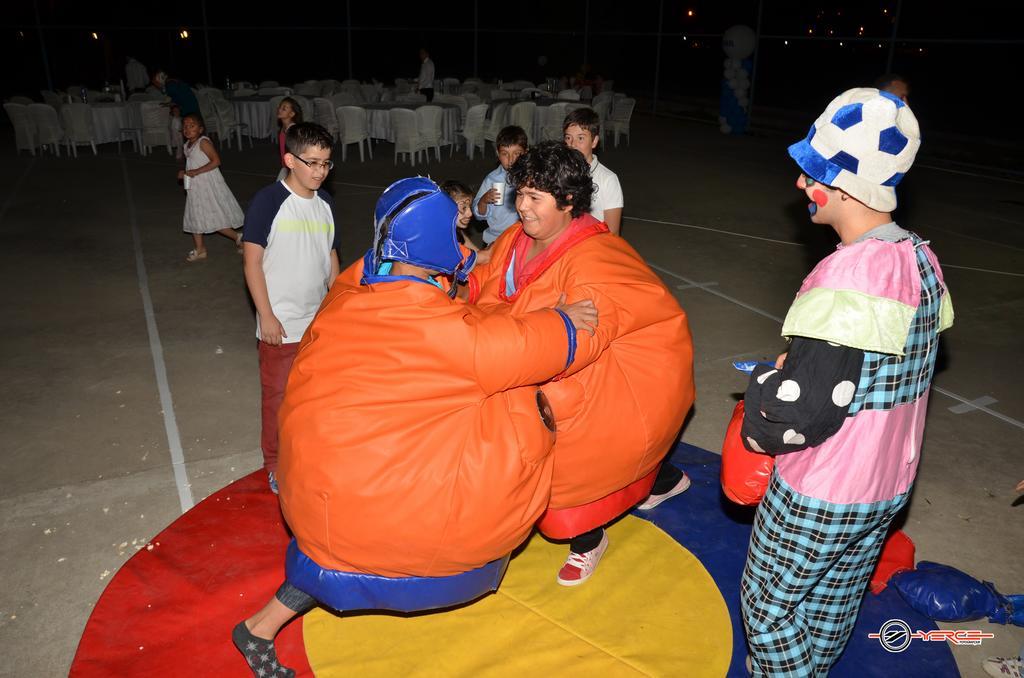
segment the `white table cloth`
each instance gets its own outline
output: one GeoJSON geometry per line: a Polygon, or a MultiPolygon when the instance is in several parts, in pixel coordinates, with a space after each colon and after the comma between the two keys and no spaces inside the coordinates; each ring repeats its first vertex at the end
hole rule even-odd
{"type": "Polygon", "coordinates": [[[95,140],[96,144],[110,143],[119,141],[121,128],[134,127],[141,127],[141,113],[137,103],[98,103],[91,105],[95,134],[95,140]]]}
{"type": "Polygon", "coordinates": [[[235,110],[236,117],[238,122],[247,124],[249,135],[255,138],[268,138],[276,141],[276,117],[272,114],[270,101],[272,97],[258,95],[230,99],[231,103],[235,110]]]}

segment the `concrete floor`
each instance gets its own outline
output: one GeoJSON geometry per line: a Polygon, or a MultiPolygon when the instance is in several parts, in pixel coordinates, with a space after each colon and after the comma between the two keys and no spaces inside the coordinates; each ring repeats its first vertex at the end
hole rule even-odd
{"type": "MultiPolygon", "coordinates": [[[[0,333],[0,426],[7,437],[0,488],[0,566],[7,576],[0,594],[0,644],[7,653],[0,675],[65,675],[92,606],[120,565],[179,515],[189,492],[195,501],[258,467],[259,396],[254,326],[238,256],[227,239],[213,237],[204,263],[183,262],[192,241],[180,231],[184,197],[174,180],[175,162],[162,152],[145,158],[104,145],[98,157],[80,150],[78,159],[14,156],[10,129],[0,143],[0,284],[5,291],[0,307],[6,330],[0,333]],[[178,493],[164,414],[176,420],[187,485],[178,493]],[[135,249],[141,253],[158,339],[148,333],[135,249]],[[154,340],[166,369],[172,412],[162,406],[153,356],[154,340]]],[[[1024,506],[1013,507],[1015,483],[1024,477],[1024,395],[1020,337],[1024,327],[1024,183],[926,168],[923,159],[906,180],[898,220],[930,240],[943,263],[957,312],[957,324],[946,336],[931,403],[920,475],[904,526],[918,546],[918,558],[948,563],[994,583],[1005,593],[1024,592],[1024,506]],[[985,395],[996,400],[985,409],[951,410],[985,395]]],[[[724,138],[712,127],[688,121],[640,118],[634,122],[637,145],[610,150],[600,156],[620,177],[627,200],[624,234],[676,291],[690,317],[695,343],[698,400],[683,440],[716,451],[744,378],[729,365],[733,359],[773,357],[782,347],[778,324],[806,272],[836,242],[830,232],[809,223],[783,137],[724,138]]],[[[382,186],[413,171],[393,164],[392,145],[382,144],[365,164],[353,152],[331,175],[347,264],[362,254],[371,239],[371,209],[382,186]]],[[[276,146],[262,143],[242,151],[223,150],[225,176],[242,205],[277,173],[276,146]]],[[[980,647],[953,647],[963,676],[977,676],[984,656],[1014,654],[1024,641],[1024,629],[990,625],[983,621],[954,625],[996,633],[980,647]]],[[[415,170],[476,184],[495,163],[494,155],[472,161],[458,155],[415,170]]]]}

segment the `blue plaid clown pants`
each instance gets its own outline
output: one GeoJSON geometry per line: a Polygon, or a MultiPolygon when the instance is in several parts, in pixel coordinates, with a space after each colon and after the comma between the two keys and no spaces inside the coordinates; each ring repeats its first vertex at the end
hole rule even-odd
{"type": "Polygon", "coordinates": [[[861,504],[837,504],[801,495],[786,484],[775,472],[756,516],[741,586],[741,607],[755,676],[789,676],[802,678],[826,675],[843,650],[854,627],[861,601],[892,520],[907,502],[909,491],[890,500],[861,504]]]}

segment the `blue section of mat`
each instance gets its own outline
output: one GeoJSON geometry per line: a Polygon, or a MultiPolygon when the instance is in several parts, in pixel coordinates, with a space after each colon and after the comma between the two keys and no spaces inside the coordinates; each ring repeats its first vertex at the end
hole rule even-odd
{"type": "MultiPolygon", "coordinates": [[[[697,557],[715,580],[728,606],[733,625],[733,655],[728,677],[744,678],[748,675],[744,666],[746,652],[739,600],[739,587],[755,510],[730,503],[720,491],[720,455],[680,442],[672,456],[672,461],[687,472],[692,480],[692,488],[651,511],[634,511],[635,515],[650,520],[674,538],[697,557]]],[[[889,619],[902,619],[914,630],[934,630],[936,625],[906,605],[891,586],[877,596],[867,593],[853,635],[843,655],[830,673],[830,678],[879,678],[927,676],[931,678],[959,677],[948,643],[915,640],[901,653],[888,653],[877,640],[867,638],[868,634],[877,632],[882,624],[889,619]]]]}

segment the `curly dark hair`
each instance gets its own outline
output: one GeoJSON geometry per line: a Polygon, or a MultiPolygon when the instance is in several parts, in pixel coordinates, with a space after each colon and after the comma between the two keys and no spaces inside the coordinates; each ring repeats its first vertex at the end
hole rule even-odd
{"type": "Polygon", "coordinates": [[[521,156],[508,171],[508,182],[516,188],[525,187],[533,188],[553,195],[559,208],[572,206],[571,215],[575,218],[590,210],[594,187],[587,162],[579,151],[572,149],[557,141],[546,141],[538,144],[521,156]]]}

